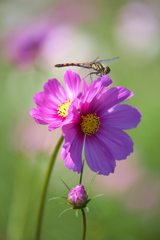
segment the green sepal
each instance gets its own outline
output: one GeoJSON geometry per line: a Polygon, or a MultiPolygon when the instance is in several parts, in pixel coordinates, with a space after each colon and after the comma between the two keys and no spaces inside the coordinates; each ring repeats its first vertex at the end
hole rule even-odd
{"type": "Polygon", "coordinates": [[[98,175],[98,171],[93,177],[90,183],[89,187],[87,191],[87,194],[88,196],[92,187],[96,177],[98,175]]]}
{"type": "Polygon", "coordinates": [[[106,195],[104,194],[99,194],[91,198],[92,199],[102,196],[106,195]]]}
{"type": "Polygon", "coordinates": [[[72,208],[67,208],[69,209],[66,209],[60,213],[58,217],[60,218],[63,214],[69,210],[72,210],[72,208]]]}

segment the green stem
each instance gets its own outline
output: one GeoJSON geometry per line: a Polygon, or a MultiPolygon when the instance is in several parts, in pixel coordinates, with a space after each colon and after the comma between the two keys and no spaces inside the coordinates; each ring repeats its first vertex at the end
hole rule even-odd
{"type": "Polygon", "coordinates": [[[83,233],[82,240],[85,240],[86,234],[86,217],[84,209],[83,208],[81,209],[83,220],[83,233]]]}
{"type": "Polygon", "coordinates": [[[36,232],[36,236],[35,240],[39,240],[40,238],[41,228],[43,216],[44,208],[45,199],[48,186],[50,177],[51,175],[52,169],[56,159],[58,152],[63,141],[63,137],[61,136],[54,150],[50,159],[50,161],[47,172],[45,178],[44,184],[43,186],[41,198],[40,203],[38,215],[37,227],[36,232]]]}
{"type": "Polygon", "coordinates": [[[83,171],[84,165],[84,159],[83,161],[82,168],[80,176],[79,184],[82,184],[83,171]]]}

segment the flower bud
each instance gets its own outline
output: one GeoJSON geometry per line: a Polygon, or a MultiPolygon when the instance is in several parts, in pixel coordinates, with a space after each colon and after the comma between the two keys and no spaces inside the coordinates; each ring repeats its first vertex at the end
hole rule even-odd
{"type": "Polygon", "coordinates": [[[75,207],[79,207],[85,204],[87,200],[88,197],[83,185],[77,185],[75,188],[71,189],[68,195],[68,200],[69,204],[75,206],[75,207]]]}

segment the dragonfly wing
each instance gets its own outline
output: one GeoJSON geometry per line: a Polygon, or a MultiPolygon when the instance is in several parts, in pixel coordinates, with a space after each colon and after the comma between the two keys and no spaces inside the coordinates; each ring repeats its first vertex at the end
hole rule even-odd
{"type": "Polygon", "coordinates": [[[98,61],[96,60],[100,57],[97,57],[97,58],[90,62],[85,63],[82,67],[84,67],[91,64],[98,61]]]}
{"type": "Polygon", "coordinates": [[[114,58],[105,60],[103,60],[96,61],[102,64],[111,63],[118,60],[120,58],[118,57],[114,58]]]}

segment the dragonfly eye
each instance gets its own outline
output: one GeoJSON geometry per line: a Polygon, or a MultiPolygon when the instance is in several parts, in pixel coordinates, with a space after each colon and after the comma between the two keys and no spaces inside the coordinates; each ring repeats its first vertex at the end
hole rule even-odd
{"type": "Polygon", "coordinates": [[[109,67],[107,66],[105,69],[105,74],[111,73],[109,72],[111,71],[109,67]]]}

